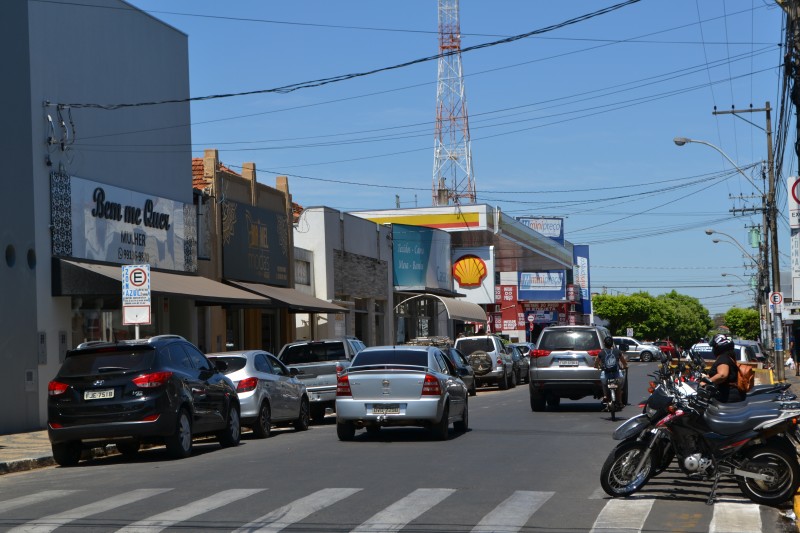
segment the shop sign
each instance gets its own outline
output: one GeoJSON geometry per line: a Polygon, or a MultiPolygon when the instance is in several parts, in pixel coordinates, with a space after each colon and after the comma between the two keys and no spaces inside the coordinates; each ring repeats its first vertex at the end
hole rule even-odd
{"type": "Polygon", "coordinates": [[[453,289],[451,270],[451,235],[445,231],[422,227],[395,224],[392,228],[393,266],[393,285],[399,290],[414,288],[435,288],[449,290],[453,289]]]}
{"type": "Polygon", "coordinates": [[[493,254],[494,247],[489,246],[485,247],[455,248],[452,251],[452,275],[453,285],[455,290],[466,295],[465,300],[477,304],[491,304],[501,300],[498,293],[499,288],[495,283],[493,254]]]}
{"type": "Polygon", "coordinates": [[[222,204],[222,228],[223,278],[287,287],[289,283],[289,230],[288,217],[283,212],[256,207],[232,201],[226,201],[222,204]]]}
{"type": "Polygon", "coordinates": [[[529,272],[519,272],[518,276],[519,289],[517,294],[521,300],[542,301],[551,300],[565,300],[566,296],[566,274],[565,270],[547,270],[549,271],[529,272]]]}
{"type": "Polygon", "coordinates": [[[551,217],[516,217],[517,220],[528,227],[544,236],[552,239],[560,244],[564,245],[564,219],[551,217]]]}

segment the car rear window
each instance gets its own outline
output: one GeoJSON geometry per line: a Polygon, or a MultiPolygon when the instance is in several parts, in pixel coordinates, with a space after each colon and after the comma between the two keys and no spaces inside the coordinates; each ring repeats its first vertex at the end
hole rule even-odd
{"type": "Polygon", "coordinates": [[[288,365],[332,361],[337,361],[346,359],[346,354],[343,342],[316,342],[310,343],[287,346],[281,354],[279,358],[284,364],[288,365]]]}
{"type": "Polygon", "coordinates": [[[377,350],[375,351],[360,352],[352,361],[351,369],[359,366],[380,365],[389,365],[393,364],[402,365],[408,365],[428,367],[428,351],[392,350],[377,350]]]}
{"type": "Polygon", "coordinates": [[[457,340],[456,346],[458,350],[467,355],[469,355],[477,351],[491,352],[495,350],[495,346],[491,338],[477,338],[475,339],[461,339],[457,340]]]}
{"type": "Polygon", "coordinates": [[[115,349],[111,351],[106,351],[68,354],[58,374],[63,377],[74,377],[90,375],[114,373],[139,372],[152,368],[155,355],[155,349],[115,349]]]}
{"type": "Polygon", "coordinates": [[[210,358],[212,362],[219,360],[223,361],[227,364],[227,368],[225,369],[224,374],[229,374],[240,370],[245,367],[247,361],[245,357],[231,356],[220,356],[216,357],[212,357],[210,358]]]}
{"type": "Polygon", "coordinates": [[[538,344],[538,349],[552,351],[575,350],[579,351],[598,350],[601,348],[598,335],[594,330],[552,330],[550,331],[544,330],[538,344]]]}

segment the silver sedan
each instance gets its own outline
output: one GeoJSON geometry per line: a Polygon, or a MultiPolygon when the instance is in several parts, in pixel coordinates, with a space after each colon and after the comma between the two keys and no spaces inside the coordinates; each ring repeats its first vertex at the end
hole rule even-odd
{"type": "Polygon", "coordinates": [[[429,428],[434,439],[447,440],[449,426],[452,422],[457,431],[463,432],[468,429],[468,388],[459,377],[455,367],[439,348],[431,346],[404,346],[368,347],[357,354],[348,370],[338,378],[336,404],[337,434],[340,440],[352,440],[357,429],[365,428],[369,433],[376,432],[385,426],[420,426],[429,428]]]}
{"type": "Polygon", "coordinates": [[[226,367],[223,371],[235,385],[241,408],[241,425],[247,427],[251,427],[254,435],[258,438],[270,437],[272,426],[291,425],[298,431],[306,431],[309,426],[309,400],[305,385],[296,378],[297,369],[289,369],[272,354],[262,350],[245,350],[206,354],[215,363],[220,360],[225,361],[226,367]]]}

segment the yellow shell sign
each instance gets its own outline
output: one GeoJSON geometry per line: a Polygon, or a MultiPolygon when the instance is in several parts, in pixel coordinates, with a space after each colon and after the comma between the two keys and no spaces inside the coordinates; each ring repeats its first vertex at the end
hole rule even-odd
{"type": "Polygon", "coordinates": [[[487,275],[487,268],[485,262],[477,256],[472,255],[468,255],[460,258],[453,266],[453,276],[462,287],[469,287],[480,286],[482,282],[487,275]]]}

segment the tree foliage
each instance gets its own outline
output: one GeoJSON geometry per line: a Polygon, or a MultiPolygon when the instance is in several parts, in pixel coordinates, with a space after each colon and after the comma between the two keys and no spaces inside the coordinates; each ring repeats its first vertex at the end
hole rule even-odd
{"type": "Polygon", "coordinates": [[[743,339],[758,340],[760,333],[760,319],[759,312],[754,309],[731,308],[724,314],[725,325],[729,328],[732,335],[743,339]]]}
{"type": "Polygon", "coordinates": [[[597,295],[593,297],[593,309],[596,316],[608,322],[609,328],[613,335],[625,335],[627,328],[633,328],[634,336],[642,340],[669,339],[681,346],[690,346],[706,335],[713,326],[713,322],[706,308],[695,298],[680,294],[674,291],[655,297],[646,292],[641,292],[630,295],[597,295]]]}

